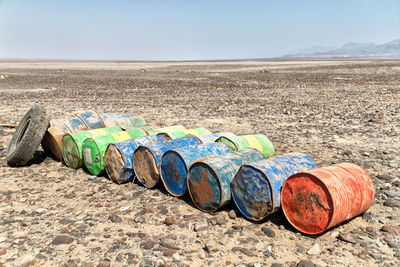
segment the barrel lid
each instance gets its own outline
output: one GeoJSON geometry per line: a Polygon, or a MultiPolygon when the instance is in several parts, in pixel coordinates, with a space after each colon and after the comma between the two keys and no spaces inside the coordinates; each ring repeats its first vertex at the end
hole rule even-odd
{"type": "MultiPolygon", "coordinates": [[[[103,170],[102,169],[102,156],[100,150],[96,141],[94,138],[87,138],[83,143],[82,148],[83,160],[84,164],[87,169],[92,175],[96,175],[100,174],[103,170]]],[[[107,136],[99,136],[101,137],[97,137],[97,140],[98,139],[105,137],[109,137],[107,136]]]]}
{"type": "Polygon", "coordinates": [[[334,208],[330,192],[325,184],[315,175],[309,172],[302,172],[290,176],[286,181],[283,186],[281,194],[281,205],[284,213],[289,222],[298,230],[307,234],[319,234],[328,228],[333,216],[334,208]]]}
{"type": "Polygon", "coordinates": [[[186,183],[188,172],[188,167],[184,159],[180,153],[176,150],[169,150],[162,155],[160,170],[161,170],[160,175],[163,183],[165,187],[170,194],[174,196],[182,196],[187,190],[187,181],[186,183]]]}
{"type": "Polygon", "coordinates": [[[82,164],[82,158],[81,154],[80,149],[77,144],[76,141],[72,135],[68,134],[67,134],[63,137],[62,144],[62,151],[63,159],[67,166],[71,168],[75,169],[79,168],[82,164]]]}
{"type": "Polygon", "coordinates": [[[133,160],[134,170],[135,174],[138,179],[145,187],[150,188],[154,187],[157,183],[159,179],[159,171],[156,160],[155,156],[149,148],[145,146],[139,146],[136,150],[133,155],[133,160]]]}
{"type": "Polygon", "coordinates": [[[123,154],[117,145],[113,144],[109,144],[106,150],[104,157],[104,167],[107,174],[110,179],[114,182],[119,184],[123,182],[123,178],[120,177],[124,177],[124,173],[126,168],[126,160],[123,154]]]}

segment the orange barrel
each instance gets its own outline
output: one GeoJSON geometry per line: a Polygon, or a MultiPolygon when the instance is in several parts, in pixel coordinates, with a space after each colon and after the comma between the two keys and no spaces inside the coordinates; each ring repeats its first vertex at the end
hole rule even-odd
{"type": "Polygon", "coordinates": [[[281,205],[284,213],[289,222],[298,230],[307,234],[318,234],[358,215],[367,210],[372,204],[375,192],[371,179],[364,169],[354,164],[350,163],[341,163],[329,166],[295,174],[289,177],[283,185],[281,196],[281,205]]]}

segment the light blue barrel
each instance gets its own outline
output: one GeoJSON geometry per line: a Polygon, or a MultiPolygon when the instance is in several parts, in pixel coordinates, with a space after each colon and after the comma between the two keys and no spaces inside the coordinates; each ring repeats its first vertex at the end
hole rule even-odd
{"type": "Polygon", "coordinates": [[[86,126],[90,129],[95,129],[104,128],[105,126],[103,121],[99,114],[95,111],[88,111],[80,114],[79,113],[79,118],[81,118],[84,122],[86,126]]]}
{"type": "Polygon", "coordinates": [[[217,133],[213,133],[200,135],[196,136],[203,142],[201,143],[207,143],[216,142],[220,137],[227,136],[232,137],[230,136],[235,136],[235,134],[230,132],[215,132],[217,133]]]}
{"type": "Polygon", "coordinates": [[[66,120],[63,124],[63,129],[69,129],[64,133],[69,133],[73,134],[82,131],[90,130],[84,122],[80,117],[73,117],[68,120],[66,120]]]}
{"type": "Polygon", "coordinates": [[[231,200],[231,195],[230,184],[239,169],[242,165],[265,159],[262,153],[255,149],[250,148],[237,151],[230,152],[221,156],[214,156],[207,159],[195,162],[189,169],[189,174],[187,180],[189,193],[195,205],[200,209],[204,211],[215,211],[231,200]]]}
{"type": "Polygon", "coordinates": [[[134,171],[138,179],[144,186],[148,188],[152,188],[156,186],[160,178],[159,166],[160,164],[162,155],[168,150],[175,149],[187,146],[198,145],[202,143],[196,136],[188,135],[183,137],[172,140],[167,142],[163,142],[155,143],[145,146],[139,146],[136,150],[133,155],[133,161],[134,171]]]}
{"type": "Polygon", "coordinates": [[[213,156],[222,155],[233,151],[228,146],[222,143],[211,143],[213,138],[204,138],[203,141],[211,141],[211,142],[195,146],[187,146],[182,148],[166,151],[163,155],[161,161],[160,169],[161,178],[167,191],[174,196],[182,196],[187,190],[187,177],[189,168],[193,162],[213,156]]]}
{"type": "Polygon", "coordinates": [[[128,113],[101,113],[100,116],[102,120],[117,119],[124,118],[128,118],[132,117],[132,115],[128,113]]]}
{"type": "Polygon", "coordinates": [[[145,136],[131,139],[120,142],[109,144],[105,153],[104,160],[104,164],[106,172],[109,178],[114,182],[119,184],[128,182],[133,181],[135,177],[133,169],[133,155],[135,150],[140,146],[144,146],[148,145],[152,143],[162,142],[168,140],[163,136],[145,136]]]}
{"type": "Polygon", "coordinates": [[[255,221],[259,221],[278,210],[281,205],[281,190],[284,183],[288,177],[296,173],[310,170],[316,168],[314,161],[307,155],[296,152],[278,156],[244,165],[240,169],[232,181],[231,185],[232,197],[239,211],[246,217],[255,221]]]}

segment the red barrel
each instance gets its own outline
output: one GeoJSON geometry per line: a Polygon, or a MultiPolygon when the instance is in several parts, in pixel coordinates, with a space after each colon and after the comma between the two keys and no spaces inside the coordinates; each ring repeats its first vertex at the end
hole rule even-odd
{"type": "Polygon", "coordinates": [[[367,210],[372,204],[375,194],[373,185],[371,179],[364,169],[354,164],[346,163],[338,164],[295,174],[289,177],[283,185],[281,196],[281,205],[284,213],[289,222],[298,230],[304,233],[311,234],[317,234],[322,232],[356,216],[367,210]]]}

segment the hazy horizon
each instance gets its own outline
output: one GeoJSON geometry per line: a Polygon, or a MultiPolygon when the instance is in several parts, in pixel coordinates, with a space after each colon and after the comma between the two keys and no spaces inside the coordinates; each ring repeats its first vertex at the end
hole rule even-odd
{"type": "Polygon", "coordinates": [[[337,1],[333,2],[309,1],[296,2],[254,1],[249,2],[235,1],[206,1],[191,3],[184,1],[134,1],[130,2],[122,1],[52,1],[0,0],[0,58],[5,59],[81,60],[130,61],[181,61],[262,59],[275,58],[288,54],[294,53],[316,46],[339,47],[348,42],[367,43],[372,42],[380,44],[400,38],[400,1],[337,1]]]}

